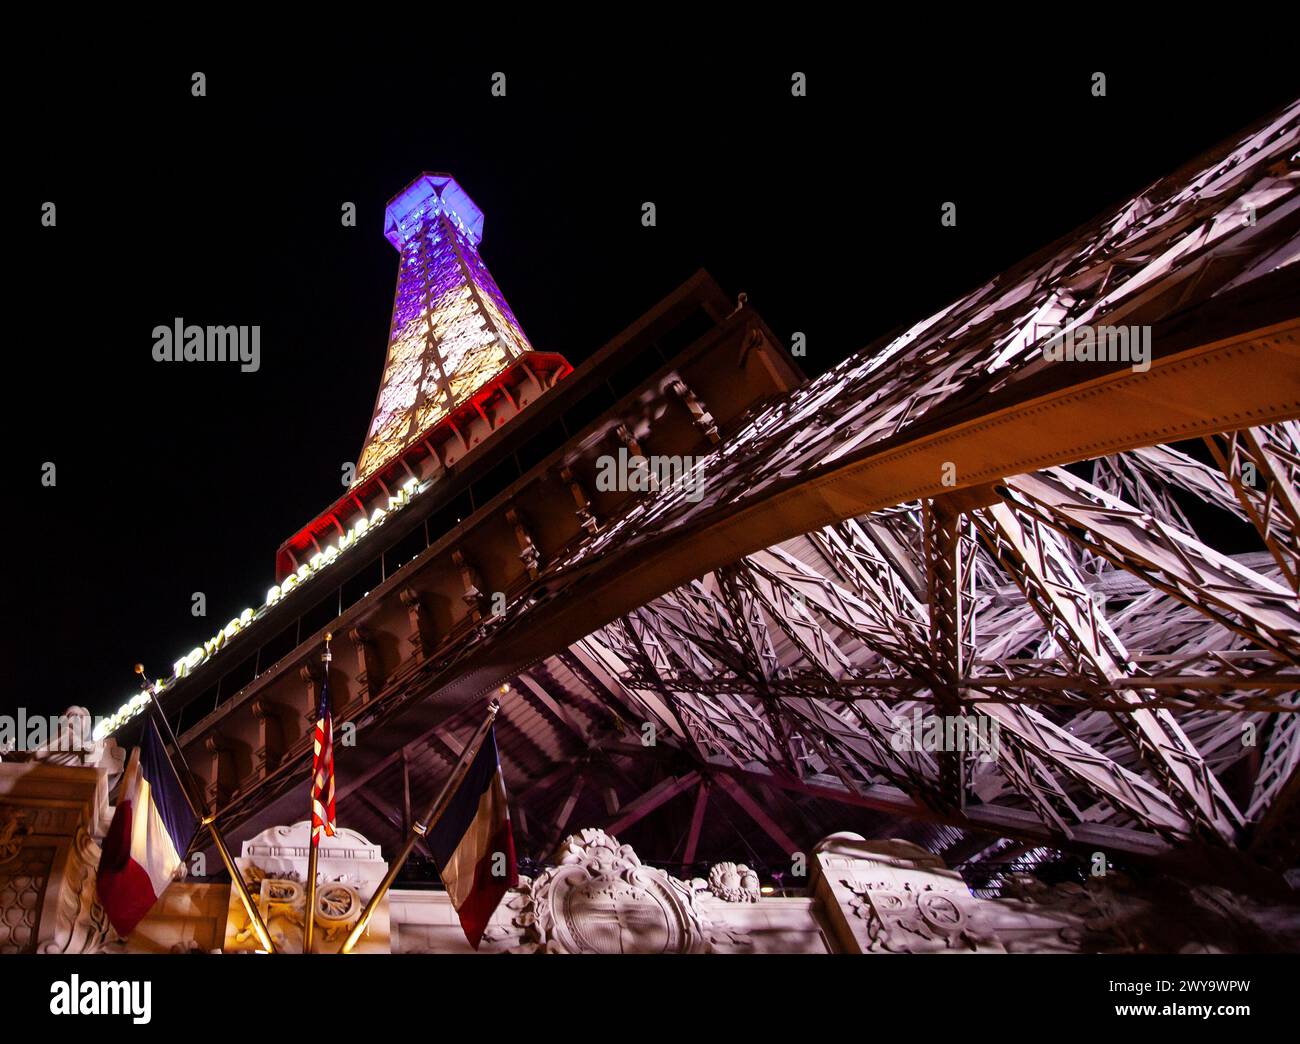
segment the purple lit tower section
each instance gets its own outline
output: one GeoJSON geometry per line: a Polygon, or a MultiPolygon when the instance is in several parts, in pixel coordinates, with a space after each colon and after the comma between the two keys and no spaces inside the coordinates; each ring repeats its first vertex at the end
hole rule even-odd
{"type": "Polygon", "coordinates": [[[484,215],[458,183],[447,174],[424,173],[389,202],[385,216],[385,235],[402,255],[388,346],[381,384],[353,486],[365,482],[506,371],[533,353],[531,344],[477,251],[483,232],[484,215]]]}
{"type": "Polygon", "coordinates": [[[483,232],[484,215],[457,182],[447,174],[424,173],[389,202],[385,215],[385,236],[399,250],[400,262],[387,352],[377,398],[353,481],[343,496],[281,545],[276,558],[277,584],[327,552],[325,547],[361,523],[371,524],[412,488],[436,482],[450,469],[472,465],[473,455],[494,433],[532,405],[574,369],[560,353],[535,351],[477,251],[483,232]]]}

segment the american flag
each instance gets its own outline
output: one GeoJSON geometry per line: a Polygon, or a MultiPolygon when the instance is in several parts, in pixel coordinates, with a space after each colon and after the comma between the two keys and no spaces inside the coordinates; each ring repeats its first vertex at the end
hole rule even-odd
{"type": "Polygon", "coordinates": [[[314,755],[312,781],[312,809],[311,842],[313,847],[318,846],[322,832],[329,836],[335,836],[335,795],[331,713],[327,677],[321,687],[321,696],[313,736],[314,755]]]}

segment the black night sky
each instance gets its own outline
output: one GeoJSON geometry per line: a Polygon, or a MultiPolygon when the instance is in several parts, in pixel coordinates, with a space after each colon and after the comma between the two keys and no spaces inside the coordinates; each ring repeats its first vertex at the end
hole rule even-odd
{"type": "Polygon", "coordinates": [[[398,255],[381,235],[384,203],[424,169],[452,172],[487,215],[481,252],[534,345],[579,362],[700,267],[751,301],[780,335],[807,332],[811,373],[926,314],[1300,94],[1300,75],[1239,49],[1241,67],[1124,58],[1025,63],[1026,52],[892,67],[905,56],[877,40],[870,67],[793,53],[714,50],[657,63],[624,59],[530,67],[503,58],[459,66],[441,60],[442,48],[396,48],[363,64],[352,50],[319,50],[308,63],[253,53],[116,65],[109,71],[54,54],[12,94],[9,163],[20,184],[10,197],[10,339],[4,401],[11,461],[4,525],[2,714],[19,705],[50,714],[76,703],[106,715],[132,693],[134,660],[158,675],[242,608],[262,603],[279,543],[340,493],[341,464],[359,455],[384,360],[398,255]],[[180,317],[197,324],[260,324],[262,367],[250,375],[232,364],[158,364],[151,359],[152,328],[180,317]],[[793,71],[808,74],[808,98],[790,96],[793,71]],[[940,227],[943,202],[957,202],[957,228],[940,227]],[[1090,95],[1092,71],[1107,72],[1107,97],[1090,95]],[[57,203],[57,227],[40,227],[42,202],[57,203]],[[193,70],[207,74],[207,98],[190,96],[193,70]],[[208,618],[190,615],[194,591],[207,593],[208,618]],[[642,202],[656,203],[658,227],[641,227],[642,202]],[[507,73],[507,97],[489,94],[495,70],[507,73]],[[343,202],[357,204],[357,228],[341,226],[343,202]],[[57,464],[56,487],[40,485],[43,462],[57,464]]]}

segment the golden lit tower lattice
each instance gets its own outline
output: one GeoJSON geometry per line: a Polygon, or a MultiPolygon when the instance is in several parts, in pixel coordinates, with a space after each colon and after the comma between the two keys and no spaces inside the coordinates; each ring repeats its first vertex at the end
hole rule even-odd
{"type": "Polygon", "coordinates": [[[401,254],[387,356],[373,415],[358,464],[354,485],[363,482],[510,365],[533,349],[477,250],[482,237],[483,214],[453,177],[441,173],[424,173],[390,201],[385,213],[385,235],[401,254]]]}
{"type": "Polygon", "coordinates": [[[388,347],[378,393],[356,470],[342,496],[280,545],[276,558],[277,584],[327,554],[330,545],[348,531],[373,524],[404,497],[440,482],[450,470],[472,465],[476,451],[500,429],[541,398],[574,369],[560,353],[534,350],[478,252],[484,221],[482,212],[451,175],[424,172],[389,202],[385,212],[385,237],[399,250],[400,258],[388,347]]]}

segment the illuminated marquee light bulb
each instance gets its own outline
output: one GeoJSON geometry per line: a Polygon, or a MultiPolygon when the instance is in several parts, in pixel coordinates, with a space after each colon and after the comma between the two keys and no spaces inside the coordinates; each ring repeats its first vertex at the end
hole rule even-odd
{"type": "MultiPolygon", "coordinates": [[[[391,513],[404,507],[425,488],[417,478],[410,478],[400,488],[396,495],[390,496],[387,509],[379,509],[371,516],[360,516],[354,526],[320,554],[268,590],[265,602],[258,610],[245,609],[215,635],[174,663],[171,678],[156,681],[155,691],[160,693],[220,651],[230,639],[262,617],[268,608],[280,601],[300,584],[331,564],[348,548],[384,521],[391,513]]],[[[138,694],[119,707],[113,714],[96,725],[93,737],[98,740],[110,734],[141,711],[150,702],[145,694],[138,694]]]]}

